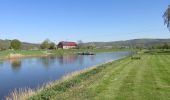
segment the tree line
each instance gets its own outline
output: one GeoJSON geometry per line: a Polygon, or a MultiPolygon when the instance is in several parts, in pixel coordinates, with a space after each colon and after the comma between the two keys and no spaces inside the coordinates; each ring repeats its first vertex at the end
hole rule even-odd
{"type": "Polygon", "coordinates": [[[150,48],[148,49],[170,49],[170,44],[166,43],[162,45],[153,46],[150,48]]]}

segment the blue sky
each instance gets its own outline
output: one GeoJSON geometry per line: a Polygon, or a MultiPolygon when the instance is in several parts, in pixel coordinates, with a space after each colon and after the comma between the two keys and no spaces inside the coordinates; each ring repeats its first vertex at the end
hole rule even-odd
{"type": "Polygon", "coordinates": [[[42,41],[47,38],[51,40],[56,42],[64,40],[65,41],[74,41],[81,40],[85,42],[92,41],[112,41],[125,40],[139,38],[170,38],[170,33],[166,27],[163,23],[163,19],[162,16],[165,10],[170,2],[169,0],[0,0],[0,39],[19,39],[27,42],[38,43],[42,41]]]}

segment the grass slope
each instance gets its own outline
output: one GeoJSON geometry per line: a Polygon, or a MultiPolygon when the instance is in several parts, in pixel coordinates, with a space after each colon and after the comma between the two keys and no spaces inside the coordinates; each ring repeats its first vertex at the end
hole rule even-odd
{"type": "Polygon", "coordinates": [[[74,77],[70,79],[55,85],[49,88],[47,88],[41,91],[32,97],[29,98],[29,100],[88,100],[142,100],[169,100],[170,98],[170,59],[170,55],[152,55],[144,54],[146,55],[142,55],[142,59],[140,60],[132,60],[128,58],[110,63],[100,66],[97,68],[84,73],[74,77]]]}

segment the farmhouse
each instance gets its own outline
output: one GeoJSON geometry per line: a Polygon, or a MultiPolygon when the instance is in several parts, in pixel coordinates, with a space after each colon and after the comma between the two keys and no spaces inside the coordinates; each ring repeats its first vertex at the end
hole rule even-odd
{"type": "Polygon", "coordinates": [[[68,49],[72,48],[76,48],[77,46],[78,45],[74,42],[70,42],[62,41],[63,42],[59,42],[59,45],[58,43],[57,48],[68,49]]]}

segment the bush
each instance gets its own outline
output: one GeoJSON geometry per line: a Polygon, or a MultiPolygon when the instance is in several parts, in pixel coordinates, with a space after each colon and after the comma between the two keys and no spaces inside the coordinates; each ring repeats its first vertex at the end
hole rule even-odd
{"type": "Polygon", "coordinates": [[[140,60],[142,58],[139,56],[134,56],[130,58],[133,60],[140,60]]]}
{"type": "Polygon", "coordinates": [[[47,39],[45,40],[44,40],[40,46],[41,49],[49,49],[50,45],[49,40],[47,39]]]}
{"type": "Polygon", "coordinates": [[[10,45],[10,49],[11,48],[15,50],[17,50],[21,49],[21,42],[19,40],[15,39],[16,40],[12,40],[10,45]]]}
{"type": "Polygon", "coordinates": [[[48,45],[50,45],[49,49],[56,49],[56,47],[55,43],[52,42],[48,45]]]}

